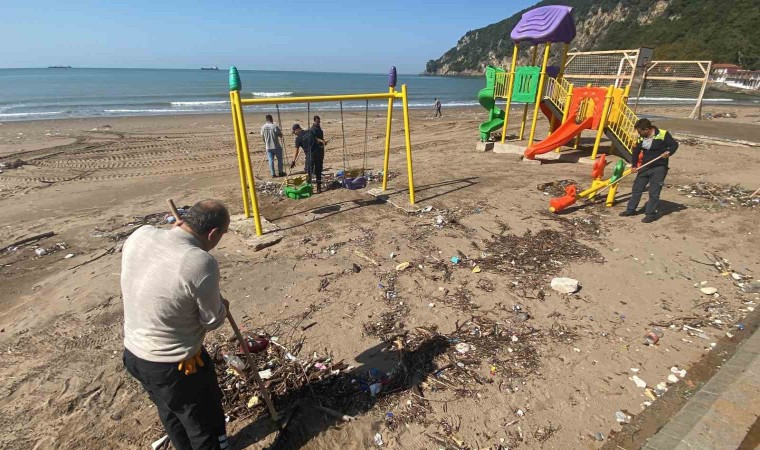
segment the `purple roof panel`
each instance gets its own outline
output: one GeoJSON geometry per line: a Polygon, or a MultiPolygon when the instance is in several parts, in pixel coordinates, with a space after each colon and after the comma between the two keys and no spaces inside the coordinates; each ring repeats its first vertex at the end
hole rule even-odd
{"type": "Polygon", "coordinates": [[[569,43],[576,37],[576,30],[571,7],[558,5],[552,5],[533,9],[523,14],[522,17],[511,33],[511,39],[517,43],[521,43],[525,42],[533,45],[543,43],[569,43]]]}

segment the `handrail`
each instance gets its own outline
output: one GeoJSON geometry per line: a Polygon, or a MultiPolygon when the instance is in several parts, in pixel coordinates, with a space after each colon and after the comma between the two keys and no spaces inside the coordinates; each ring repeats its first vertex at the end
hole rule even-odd
{"type": "Polygon", "coordinates": [[[607,123],[607,127],[626,148],[627,151],[632,153],[634,146],[638,143],[639,136],[635,129],[635,124],[638,120],[637,116],[624,102],[615,102],[612,106],[613,116],[616,119],[607,123]]]}
{"type": "Polygon", "coordinates": [[[565,107],[565,103],[567,102],[568,93],[572,84],[564,79],[558,80],[554,78],[549,78],[547,81],[547,86],[543,97],[548,99],[557,107],[559,111],[563,111],[565,107]]]}

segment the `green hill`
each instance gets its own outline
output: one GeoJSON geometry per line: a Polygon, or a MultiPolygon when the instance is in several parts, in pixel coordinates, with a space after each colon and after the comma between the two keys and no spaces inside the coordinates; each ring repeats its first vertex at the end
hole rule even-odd
{"type": "MultiPolygon", "coordinates": [[[[747,69],[760,69],[760,4],[756,0],[559,0],[538,2],[534,7],[558,4],[573,6],[578,34],[571,46],[580,51],[626,49],[645,47],[655,47],[654,58],[664,60],[711,60],[716,63],[735,63],[747,69]]],[[[489,64],[500,66],[508,66],[513,44],[509,36],[524,10],[508,18],[482,28],[467,32],[454,47],[437,59],[428,61],[425,73],[433,75],[455,75],[482,74],[485,66],[489,64]]],[[[525,56],[527,49],[525,44],[521,56],[525,56]]]]}

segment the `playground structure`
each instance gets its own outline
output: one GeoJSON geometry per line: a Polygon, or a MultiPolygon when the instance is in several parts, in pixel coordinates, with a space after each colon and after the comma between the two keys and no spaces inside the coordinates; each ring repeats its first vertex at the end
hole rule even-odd
{"type": "Polygon", "coordinates": [[[697,101],[692,117],[701,113],[701,103],[709,70],[709,61],[651,61],[653,51],[649,49],[604,51],[598,52],[568,52],[569,46],[576,34],[571,6],[544,6],[526,12],[510,34],[514,44],[510,70],[489,66],[485,69],[486,87],[477,93],[479,102],[489,113],[488,120],[479,125],[480,140],[486,142],[501,127],[501,144],[506,142],[510,111],[512,103],[523,103],[523,111],[520,129],[516,140],[523,141],[527,123],[529,105],[533,108],[525,158],[534,160],[537,155],[555,150],[559,152],[562,146],[571,142],[574,148],[578,148],[582,132],[588,130],[596,131],[591,158],[596,159],[603,135],[611,141],[612,152],[630,163],[633,149],[639,139],[634,126],[638,118],[635,112],[628,104],[631,93],[635,88],[637,106],[639,97],[645,95],[697,101]],[[546,139],[534,143],[539,110],[545,115],[550,123],[550,134],[546,139]],[[564,44],[559,68],[548,66],[551,45],[557,43],[564,44]],[[526,43],[531,45],[530,65],[517,67],[518,46],[526,43]],[[536,66],[538,48],[543,43],[543,59],[541,66],[536,66]],[[504,110],[497,106],[498,100],[506,100],[504,110]]]}
{"type": "MultiPolygon", "coordinates": [[[[388,78],[388,92],[378,93],[352,94],[294,97],[262,98],[242,99],[240,95],[242,84],[237,68],[233,65],[229,71],[229,85],[231,110],[235,139],[244,214],[247,219],[253,216],[256,236],[263,235],[259,208],[243,110],[243,106],[256,105],[277,105],[278,109],[280,104],[332,102],[341,102],[341,113],[343,101],[372,100],[388,99],[383,167],[382,192],[387,190],[388,173],[390,156],[390,143],[392,128],[392,117],[395,99],[401,99],[402,105],[410,204],[414,204],[415,200],[409,119],[407,86],[402,83],[400,92],[396,90],[397,78],[396,68],[392,66],[388,78]]],[[[297,177],[286,181],[284,191],[290,198],[303,198],[311,195],[310,185],[303,183],[303,177],[297,177]]],[[[350,189],[361,185],[364,168],[347,171],[344,175],[344,186],[350,189]]]]}
{"type": "MultiPolygon", "coordinates": [[[[525,158],[533,159],[540,154],[559,149],[563,145],[575,139],[576,149],[583,130],[592,130],[596,132],[591,159],[596,158],[603,134],[608,136],[617,154],[630,163],[632,149],[638,138],[633,126],[638,118],[627,106],[630,84],[623,87],[620,82],[605,88],[592,86],[576,87],[565,77],[570,43],[575,37],[576,31],[571,8],[566,6],[547,6],[533,9],[524,14],[510,34],[514,44],[511,66],[509,71],[493,67],[486,68],[486,88],[478,93],[479,102],[489,110],[489,120],[480,125],[480,140],[486,140],[492,132],[501,127],[501,143],[506,141],[510,110],[513,102],[523,103],[522,120],[517,140],[523,140],[527,126],[529,106],[533,106],[525,158]],[[550,135],[545,139],[534,144],[539,110],[550,120],[550,135]],[[531,45],[531,66],[516,67],[519,47],[523,42],[531,45]],[[560,67],[548,67],[551,46],[554,42],[563,44],[560,67]],[[543,57],[541,66],[535,66],[539,47],[543,43],[543,57]],[[503,111],[496,106],[497,99],[507,100],[503,111]]],[[[571,55],[574,60],[578,55],[571,55]]]]}

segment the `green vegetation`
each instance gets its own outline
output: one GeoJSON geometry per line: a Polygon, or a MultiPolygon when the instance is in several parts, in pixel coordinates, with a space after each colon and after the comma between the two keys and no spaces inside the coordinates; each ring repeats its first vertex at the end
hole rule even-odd
{"type": "MultiPolygon", "coordinates": [[[[653,47],[656,59],[693,60],[709,59],[716,63],[735,63],[746,69],[760,69],[760,9],[757,5],[757,0],[668,0],[664,11],[655,9],[663,4],[663,0],[543,0],[533,7],[555,4],[565,4],[573,7],[579,36],[572,45],[580,50],[606,50],[653,47]],[[624,20],[614,20],[604,29],[584,30],[583,25],[588,17],[600,12],[622,11],[624,20]],[[598,39],[590,39],[589,36],[602,36],[598,39]],[[643,20],[647,17],[656,17],[651,20],[643,20]],[[658,16],[652,11],[661,11],[658,16]]],[[[482,72],[484,65],[511,57],[512,43],[508,36],[524,11],[520,11],[511,17],[480,29],[467,32],[454,47],[438,59],[427,61],[426,73],[482,72]]]]}

